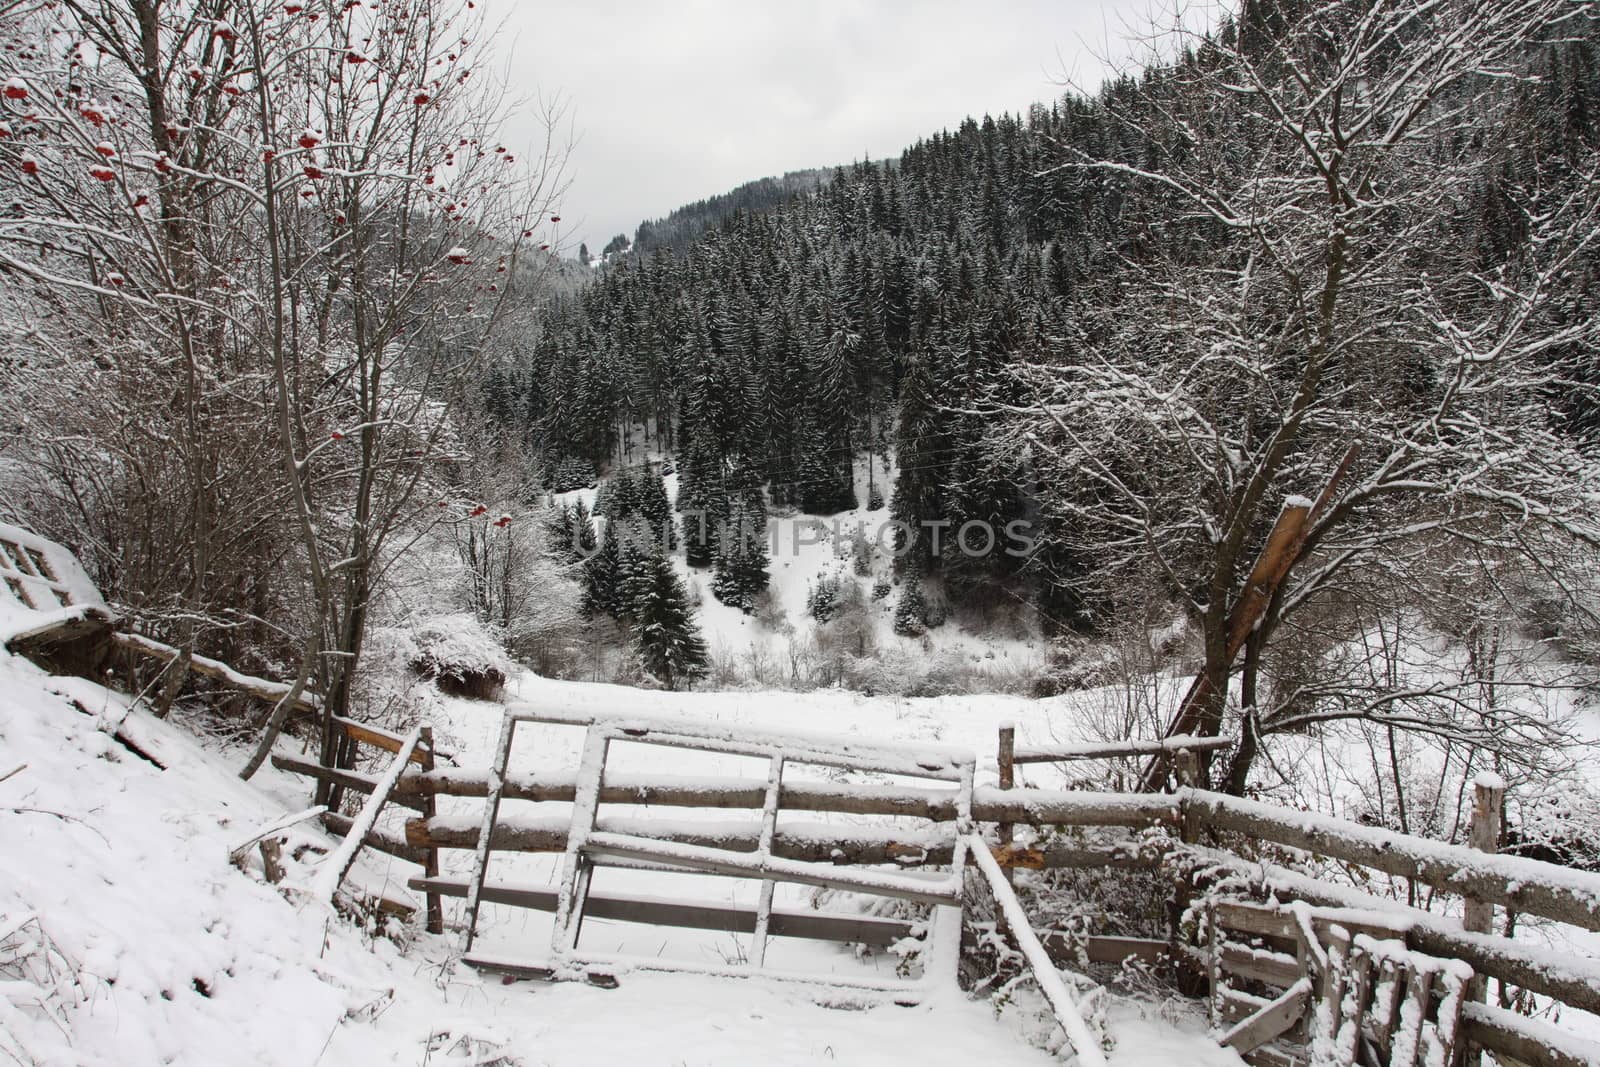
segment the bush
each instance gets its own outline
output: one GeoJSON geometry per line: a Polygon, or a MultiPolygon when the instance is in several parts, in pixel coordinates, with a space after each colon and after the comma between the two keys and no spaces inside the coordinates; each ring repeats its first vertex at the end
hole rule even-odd
{"type": "Polygon", "coordinates": [[[407,663],[418,675],[434,680],[442,692],[463,697],[491,700],[498,696],[513,667],[497,639],[474,614],[459,613],[427,619],[411,631],[415,649],[407,663]]]}

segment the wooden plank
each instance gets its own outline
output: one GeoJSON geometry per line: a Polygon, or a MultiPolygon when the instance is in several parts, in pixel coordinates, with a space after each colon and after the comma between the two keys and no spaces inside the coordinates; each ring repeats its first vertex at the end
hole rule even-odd
{"type": "MultiPolygon", "coordinates": [[[[275,768],[318,780],[337,784],[364,795],[370,795],[376,783],[376,776],[354,771],[323,767],[316,762],[287,755],[274,754],[270,759],[275,768]]],[[[425,800],[413,795],[400,795],[391,793],[390,802],[420,813],[425,812],[425,800]]]]}
{"type": "Polygon", "coordinates": [[[1218,949],[1218,961],[1223,970],[1233,975],[1253,981],[1258,981],[1281,989],[1290,987],[1304,977],[1304,971],[1292,956],[1249,947],[1225,940],[1218,949]]]}
{"type": "MultiPolygon", "coordinates": [[[[653,899],[636,899],[590,894],[585,911],[589,918],[735,933],[752,933],[757,913],[751,910],[653,899]]],[[[886,947],[915,933],[910,922],[850,915],[780,910],[773,910],[769,932],[774,936],[852,943],[886,947]]],[[[510,905],[553,914],[557,906],[557,891],[551,890],[501,886],[485,884],[481,899],[489,903],[510,905]]],[[[465,897],[467,888],[464,879],[446,878],[411,878],[409,887],[450,897],[465,897]]]]}
{"type": "Polygon", "coordinates": [[[1460,1038],[1481,1048],[1532,1067],[1593,1067],[1600,1062],[1600,1043],[1580,1036],[1542,1021],[1528,1018],[1496,1007],[1475,1003],[1467,1003],[1462,1006],[1460,1038]]]}
{"type": "Polygon", "coordinates": [[[352,823],[352,827],[339,847],[323,861],[316,873],[311,891],[312,897],[331,904],[339,887],[355,862],[368,834],[375,828],[376,820],[406,764],[417,751],[420,741],[420,726],[411,732],[352,823]]]}
{"type": "Polygon", "coordinates": [[[1220,1043],[1241,1053],[1246,1053],[1283,1035],[1295,1027],[1304,1016],[1311,1000],[1312,990],[1310,979],[1302,978],[1292,984],[1285,993],[1232,1027],[1219,1038],[1220,1043]]]}
{"type": "Polygon", "coordinates": [[[1085,939],[1071,938],[1056,932],[1046,931],[1038,936],[1052,959],[1067,967],[1078,967],[1085,956],[1090,963],[1120,964],[1129,959],[1136,959],[1149,964],[1158,964],[1170,958],[1171,944],[1163,939],[1106,936],[1091,936],[1085,939]]]}
{"type": "Polygon", "coordinates": [[[952,903],[958,894],[954,878],[919,883],[912,878],[845,865],[824,866],[832,859],[798,860],[783,856],[768,857],[660,839],[599,832],[589,835],[584,847],[586,853],[635,859],[654,859],[696,869],[736,876],[766,878],[929,903],[952,903]]]}
{"type": "MultiPolygon", "coordinates": [[[[461,962],[478,970],[524,980],[551,982],[565,980],[565,971],[546,965],[519,962],[476,953],[466,953],[461,958],[461,962]]],[[[588,969],[581,972],[583,981],[602,989],[616,989],[620,982],[613,973],[604,970],[588,969]]]]}
{"type": "MultiPolygon", "coordinates": [[[[395,754],[399,754],[407,739],[375,725],[359,723],[346,718],[335,716],[332,721],[351,739],[395,754]]],[[[423,752],[414,748],[408,757],[410,761],[421,765],[426,763],[426,758],[423,752]]]]}
{"type": "Polygon", "coordinates": [[[973,833],[970,852],[993,894],[998,909],[1005,917],[1010,931],[1028,964],[1036,986],[1051,1008],[1054,1016],[1064,1031],[1079,1063],[1089,1067],[1105,1067],[1106,1063],[1099,1039],[1088,1027],[1071,992],[1066,987],[1044,947],[1033,930],[1022,907],[982,838],[973,833]]]}
{"type": "Polygon", "coordinates": [[[1056,749],[1032,748],[1017,748],[1012,759],[1017,764],[1030,764],[1175,754],[1182,751],[1213,752],[1229,748],[1235,743],[1234,738],[1187,736],[1182,735],[1158,740],[1134,740],[1067,746],[1056,749]]]}
{"type": "Polygon", "coordinates": [[[1265,937],[1272,937],[1291,944],[1296,940],[1295,924],[1293,919],[1275,906],[1223,899],[1217,899],[1211,903],[1217,923],[1226,928],[1265,937]]]}
{"type": "Polygon", "coordinates": [[[1252,1067],[1307,1067],[1308,1058],[1282,1046],[1269,1044],[1258,1048],[1241,1057],[1252,1067]]]}

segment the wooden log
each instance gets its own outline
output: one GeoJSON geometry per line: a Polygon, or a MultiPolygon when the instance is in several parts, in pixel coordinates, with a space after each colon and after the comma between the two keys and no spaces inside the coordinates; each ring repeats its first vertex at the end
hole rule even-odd
{"type": "MultiPolygon", "coordinates": [[[[364,795],[371,795],[376,781],[375,776],[355,771],[324,767],[312,761],[286,755],[274,754],[270,759],[275,768],[318,780],[337,784],[364,795]]],[[[397,792],[391,795],[390,802],[424,814],[426,807],[425,799],[410,795],[402,795],[397,792]]]]}
{"type": "Polygon", "coordinates": [[[1593,1067],[1600,1062],[1600,1044],[1539,1020],[1524,1017],[1502,1009],[1477,1003],[1465,1003],[1462,1008],[1460,1032],[1464,1041],[1531,1067],[1593,1067]]]}
{"type": "MultiPolygon", "coordinates": [[[[997,762],[998,788],[1003,791],[1011,791],[1015,786],[1015,725],[1008,721],[1001,724],[998,731],[997,762]]],[[[1015,825],[1008,821],[1002,821],[996,826],[1001,849],[1009,849],[1015,839],[1015,825]]],[[[1014,868],[1002,863],[1008,884],[1014,884],[1014,868]]],[[[999,931],[1004,935],[1003,916],[999,931]]]]}
{"type": "MultiPolygon", "coordinates": [[[[600,919],[736,933],[754,932],[756,911],[655,899],[639,899],[590,894],[585,901],[585,919],[600,919]]],[[[864,944],[884,948],[915,933],[910,922],[853,915],[775,910],[770,917],[769,934],[776,936],[864,944]]],[[[555,890],[488,885],[483,888],[482,901],[510,905],[554,914],[559,895],[555,890]]],[[[411,878],[409,888],[443,896],[466,897],[466,881],[458,878],[411,878]]]]}
{"type": "MultiPolygon", "coordinates": [[[[382,830],[374,829],[363,838],[366,846],[420,866],[425,863],[425,850],[411,846],[382,830]]],[[[351,817],[332,812],[326,812],[320,817],[324,827],[337,836],[347,836],[355,823],[351,817]]]]}
{"type": "Polygon", "coordinates": [[[1200,817],[1210,829],[1234,832],[1413,879],[1462,896],[1575,925],[1593,931],[1600,930],[1600,875],[1518,857],[1485,855],[1472,849],[1360,825],[1314,813],[1284,811],[1262,803],[1193,789],[1184,795],[1185,812],[1200,817]]]}
{"type": "MultiPolygon", "coordinates": [[[[344,717],[335,716],[333,720],[336,726],[351,740],[369,745],[398,755],[409,739],[371,724],[359,723],[344,717]]],[[[414,745],[408,756],[409,761],[421,765],[427,762],[428,756],[414,745]]]]}
{"type": "MultiPolygon", "coordinates": [[[[1505,798],[1505,782],[1497,775],[1480,775],[1474,780],[1474,798],[1469,835],[1471,848],[1484,853],[1498,852],[1502,806],[1505,798]]],[[[1493,903],[1470,895],[1463,903],[1463,928],[1469,931],[1488,934],[1494,931],[1495,909],[1493,903]]],[[[1487,985],[1484,976],[1475,973],[1467,989],[1468,1000],[1483,1002],[1486,998],[1487,985]]],[[[1475,1067],[1481,1058],[1473,1056],[1469,1062],[1470,1067],[1475,1067]]]]}
{"type": "MultiPolygon", "coordinates": [[[[188,670],[224,683],[233,688],[265,702],[276,703],[293,688],[287,684],[244,674],[221,661],[198,655],[190,654],[188,670]]],[[[179,657],[183,653],[179,649],[147,637],[129,633],[112,633],[111,638],[113,643],[131,653],[167,663],[179,657]]],[[[316,713],[318,707],[312,694],[302,694],[293,705],[294,710],[306,713],[316,713]]]]}
{"type": "MultiPolygon", "coordinates": [[[[840,834],[844,827],[817,826],[811,827],[783,827],[774,838],[773,854],[785,859],[853,865],[892,864],[903,867],[949,864],[953,857],[953,836],[947,832],[908,834],[899,839],[892,835],[840,834]]],[[[1159,867],[1160,856],[1113,847],[1025,849],[1003,862],[1033,869],[1118,867],[1135,869],[1159,867]]],[[[760,839],[760,822],[753,820],[735,827],[713,822],[700,829],[690,822],[650,833],[657,840],[753,853],[760,839]]],[[[564,852],[567,844],[567,820],[500,822],[491,839],[492,851],[533,852],[564,852]]],[[[413,850],[432,848],[476,849],[481,830],[456,816],[430,819],[410,819],[406,825],[406,843],[413,850]]],[[[635,833],[643,822],[620,823],[603,817],[596,824],[602,829],[625,826],[635,833]]]]}
{"type": "MultiPolygon", "coordinates": [[[[1359,454],[1359,444],[1351,444],[1315,502],[1309,504],[1292,498],[1286,500],[1239,596],[1229,613],[1225,658],[1230,670],[1249,637],[1254,632],[1274,594],[1296,562],[1315,524],[1335,499],[1341,482],[1359,454]]],[[[1197,675],[1165,732],[1166,737],[1191,733],[1200,723],[1201,713],[1212,691],[1212,679],[1203,671],[1197,675]]],[[[1159,791],[1163,774],[1159,760],[1152,760],[1146,769],[1142,785],[1145,791],[1159,791]]]]}
{"type": "MultiPolygon", "coordinates": [[[[444,924],[441,896],[436,892],[429,892],[426,896],[426,931],[432,934],[443,934],[444,924]]],[[[433,729],[430,724],[419,727],[420,745],[425,757],[422,769],[425,773],[434,770],[435,762],[433,729]]],[[[430,848],[425,851],[424,873],[427,878],[437,878],[440,874],[439,850],[430,848]]],[[[436,798],[431,795],[422,798],[420,802],[421,812],[424,818],[433,818],[437,813],[436,798]]],[[[396,798],[399,802],[408,804],[413,798],[396,798]]]]}
{"type": "MultiPolygon", "coordinates": [[[[1032,825],[1147,827],[1179,823],[1179,805],[1176,797],[1096,792],[975,787],[972,814],[975,821],[1032,825]]],[[[835,785],[819,782],[784,783],[781,796],[782,810],[913,817],[952,822],[957,815],[951,790],[893,786],[835,785]]],[[[723,809],[761,809],[767,783],[751,778],[687,778],[609,774],[599,793],[602,804],[723,809]]],[[[488,796],[488,770],[443,769],[421,774],[408,773],[395,788],[398,795],[488,796]]],[[[504,798],[556,803],[572,803],[576,785],[574,775],[508,774],[504,798]]]]}
{"type": "Polygon", "coordinates": [[[1233,738],[1181,735],[1157,740],[1133,740],[1066,746],[1054,749],[1028,748],[1016,749],[1014,757],[1015,764],[1026,764],[1165,755],[1170,756],[1182,751],[1213,752],[1231,747],[1235,743],[1233,738]]]}

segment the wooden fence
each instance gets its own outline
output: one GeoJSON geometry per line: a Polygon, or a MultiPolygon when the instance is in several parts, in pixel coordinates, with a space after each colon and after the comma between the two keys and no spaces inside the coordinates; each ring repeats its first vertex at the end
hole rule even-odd
{"type": "MultiPolygon", "coordinates": [[[[1600,931],[1600,875],[1383,830],[1313,813],[1295,811],[1192,787],[1161,794],[976,787],[972,796],[973,819],[1002,827],[1168,829],[1170,833],[1095,844],[1022,846],[1003,840],[990,849],[1001,868],[1077,868],[1168,869],[1175,884],[1213,883],[1232,875],[1284,901],[1301,900],[1320,906],[1381,910],[1406,928],[1409,947],[1430,955],[1463,960],[1482,975],[1580,1010],[1600,1014],[1600,959],[1566,955],[1493,933],[1481,917],[1489,908],[1600,931]],[[1388,875],[1468,900],[1470,925],[1285,867],[1294,854],[1388,875]]],[[[952,804],[922,788],[799,781],[783,788],[786,811],[916,817],[927,826],[908,829],[819,823],[784,825],[773,840],[774,855],[852,863],[894,863],[902,867],[949,862],[955,841],[952,804]]],[[[438,850],[477,848],[481,819],[436,814],[437,796],[482,797],[488,793],[488,771],[432,767],[419,762],[395,783],[391,801],[414,811],[403,837],[376,829],[365,836],[366,845],[426,867],[414,884],[429,890],[431,926],[439,895],[458,895],[459,886],[438,876],[438,850]]],[[[736,849],[755,848],[766,782],[758,779],[609,775],[600,793],[602,804],[750,810],[749,824],[682,825],[661,835],[666,840],[736,849]]],[[[1469,1004],[1461,1022],[1466,1041],[1536,1067],[1561,1067],[1600,1062],[1600,1048],[1541,1022],[1482,1004],[1469,1004]]],[[[1197,949],[1184,943],[1175,927],[1166,939],[1095,937],[1075,944],[1047,933],[1043,940],[1051,952],[1113,963],[1131,956],[1193,965],[1197,949]]],[[[493,833],[496,851],[562,852],[567,846],[567,817],[560,814],[501,820],[493,833]]],[[[597,900],[600,914],[709,929],[740,929],[748,919],[727,909],[659,906],[647,916],[625,902],[597,900]]],[[[574,800],[575,776],[508,774],[504,797],[558,803],[574,800]]],[[[275,766],[370,794],[374,777],[275,756],[275,766]]],[[[852,930],[829,929],[823,933],[885,945],[906,932],[902,922],[852,919],[852,930]]],[[[402,738],[347,723],[363,742],[396,752],[402,738]]],[[[350,820],[331,813],[324,818],[330,829],[348,831],[350,820]]]]}

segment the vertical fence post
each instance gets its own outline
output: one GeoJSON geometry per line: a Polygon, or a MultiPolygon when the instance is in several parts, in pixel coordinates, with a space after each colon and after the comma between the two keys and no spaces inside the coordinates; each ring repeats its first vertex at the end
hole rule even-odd
{"type": "MultiPolygon", "coordinates": [[[[1012,790],[1015,785],[1014,759],[1015,747],[1015,726],[1013,722],[1008,721],[1000,723],[997,760],[998,770],[998,782],[1000,790],[1012,790]]],[[[1009,822],[1001,822],[997,827],[1000,844],[1009,847],[1014,841],[1014,825],[1009,822]]],[[[1008,866],[1005,869],[1005,877],[1008,884],[1014,884],[1014,869],[1008,866]]]]}
{"type": "MultiPolygon", "coordinates": [[[[1480,772],[1474,780],[1474,799],[1469,834],[1470,845],[1478,851],[1492,853],[1497,852],[1501,829],[1501,813],[1507,785],[1500,776],[1491,772],[1480,772]]],[[[1466,931],[1479,933],[1493,933],[1495,909],[1493,904],[1468,897],[1464,902],[1463,926],[1466,931]]],[[[1469,1000],[1484,1001],[1487,990],[1487,980],[1482,974],[1475,974],[1468,988],[1469,1000]]]]}
{"type": "MultiPolygon", "coordinates": [[[[1197,788],[1200,775],[1199,762],[1195,752],[1189,749],[1181,749],[1172,756],[1177,786],[1185,790],[1197,788]]],[[[1198,840],[1199,830],[1197,823],[1190,815],[1189,806],[1185,800],[1181,808],[1180,835],[1182,841],[1187,844],[1193,844],[1198,840]]]]}
{"type": "MultiPolygon", "coordinates": [[[[1015,746],[1015,724],[1008,720],[999,724],[997,759],[998,785],[1001,790],[1012,790],[1015,784],[1014,758],[1015,746]]],[[[1014,824],[1007,822],[997,823],[998,840],[1003,849],[1014,842],[1014,824]]],[[[1009,929],[1004,909],[997,905],[996,926],[997,934],[1009,941],[1009,929]]],[[[1004,879],[1008,885],[1014,885],[1015,873],[1013,868],[1008,865],[1003,868],[1004,879]]]]}
{"type": "MultiPolygon", "coordinates": [[[[443,934],[442,898],[435,890],[426,893],[426,931],[432,934],[443,934]]],[[[432,772],[435,768],[434,743],[431,725],[422,725],[419,732],[423,755],[421,767],[424,772],[432,772]]],[[[439,850],[430,846],[425,852],[424,873],[430,879],[436,879],[440,873],[439,850]]],[[[425,792],[423,796],[423,818],[430,820],[436,815],[437,800],[434,792],[425,792]]]]}

